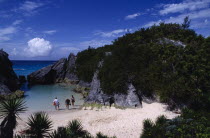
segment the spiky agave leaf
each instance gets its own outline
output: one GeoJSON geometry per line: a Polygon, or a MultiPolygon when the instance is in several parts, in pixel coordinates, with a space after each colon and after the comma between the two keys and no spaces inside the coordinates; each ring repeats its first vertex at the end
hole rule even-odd
{"type": "Polygon", "coordinates": [[[4,138],[8,138],[13,137],[13,131],[17,125],[17,118],[21,118],[19,116],[19,114],[25,112],[27,108],[25,105],[25,101],[24,103],[23,99],[8,99],[10,100],[5,100],[0,102],[0,118],[4,118],[2,122],[1,123],[1,130],[0,137],[4,138]]]}
{"type": "Polygon", "coordinates": [[[4,118],[7,117],[7,116],[12,114],[15,115],[16,118],[19,118],[19,114],[22,113],[24,113],[27,109],[27,108],[25,104],[25,100],[24,102],[22,98],[17,98],[19,99],[14,99],[4,100],[0,102],[0,118],[4,118]]]}
{"type": "Polygon", "coordinates": [[[28,119],[27,124],[29,128],[26,131],[26,133],[32,136],[38,137],[40,138],[48,136],[50,131],[51,131],[52,126],[52,122],[49,117],[47,113],[43,112],[39,112],[32,114],[28,119]]]}
{"type": "Polygon", "coordinates": [[[80,121],[76,120],[72,120],[67,126],[67,128],[69,132],[71,137],[76,137],[74,138],[79,137],[84,137],[88,138],[91,137],[89,133],[90,132],[88,132],[85,130],[84,130],[82,125],[80,121]]]}
{"type": "Polygon", "coordinates": [[[49,137],[52,138],[69,138],[70,134],[69,135],[69,131],[66,131],[68,130],[64,127],[58,127],[58,129],[51,133],[49,137]]]}

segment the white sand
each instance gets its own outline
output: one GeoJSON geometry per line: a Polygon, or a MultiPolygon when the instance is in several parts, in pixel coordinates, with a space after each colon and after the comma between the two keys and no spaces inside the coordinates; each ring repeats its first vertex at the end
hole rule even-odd
{"type": "MultiPolygon", "coordinates": [[[[55,129],[59,126],[63,126],[67,125],[68,122],[74,119],[78,119],[82,122],[84,129],[88,130],[91,134],[95,136],[96,133],[100,131],[101,132],[109,136],[117,136],[117,138],[139,138],[140,135],[142,131],[143,125],[143,120],[149,118],[154,121],[158,116],[163,115],[170,119],[175,117],[179,115],[169,111],[166,111],[166,106],[162,104],[158,103],[154,103],[150,104],[143,103],[143,108],[131,109],[117,109],[113,107],[110,110],[109,106],[108,108],[103,108],[101,111],[101,108],[98,112],[97,109],[90,110],[90,108],[87,110],[83,110],[85,109],[73,111],[62,110],[53,112],[48,112],[50,116],[53,121],[53,128],[55,129]]],[[[29,113],[25,113],[27,114],[21,115],[22,121],[19,121],[19,124],[17,128],[17,131],[21,130],[26,127],[25,126],[25,122],[23,121],[26,121],[29,113]]]]}

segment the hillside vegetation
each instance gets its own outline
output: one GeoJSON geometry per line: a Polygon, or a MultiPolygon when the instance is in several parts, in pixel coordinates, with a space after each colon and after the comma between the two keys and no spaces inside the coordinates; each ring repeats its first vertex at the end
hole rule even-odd
{"type": "Polygon", "coordinates": [[[143,133],[141,135],[142,138],[171,137],[210,137],[210,53],[210,37],[206,38],[198,34],[193,30],[189,29],[189,19],[185,18],[184,24],[169,24],[161,23],[157,26],[153,26],[149,28],[143,28],[133,33],[129,33],[115,40],[112,45],[109,45],[95,49],[90,47],[88,49],[78,53],[76,64],[77,68],[77,74],[81,80],[91,82],[94,72],[98,69],[102,89],[105,94],[111,95],[115,93],[122,93],[126,94],[129,82],[133,84],[137,90],[137,92],[149,97],[158,96],[162,102],[167,103],[170,109],[181,108],[182,112],[181,116],[171,120],[166,119],[164,116],[157,118],[157,122],[153,122],[150,120],[145,120],[143,133]],[[98,68],[99,61],[103,61],[103,65],[102,68],[98,68]],[[107,55],[107,52],[112,53],[107,55]]]}
{"type": "Polygon", "coordinates": [[[132,83],[138,91],[141,91],[143,95],[151,97],[155,95],[159,96],[161,101],[168,103],[172,106],[182,106],[187,105],[197,109],[209,107],[210,103],[210,37],[206,38],[195,33],[195,31],[184,27],[178,24],[167,24],[161,23],[160,25],[145,29],[143,28],[136,32],[127,34],[115,40],[113,44],[95,49],[90,47],[88,49],[78,53],[76,64],[77,68],[77,74],[81,80],[84,80],[90,83],[99,61],[103,60],[103,66],[99,70],[99,76],[101,83],[102,90],[107,94],[120,93],[126,93],[128,83],[132,83]],[[106,56],[106,52],[111,52],[111,55],[106,56]]]}

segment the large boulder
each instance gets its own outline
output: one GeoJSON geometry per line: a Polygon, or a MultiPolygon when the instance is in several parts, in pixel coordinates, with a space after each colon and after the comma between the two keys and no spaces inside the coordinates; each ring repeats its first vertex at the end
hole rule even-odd
{"type": "Polygon", "coordinates": [[[27,76],[27,81],[28,79],[29,84],[50,84],[54,82],[54,75],[55,75],[53,71],[52,70],[52,65],[50,65],[48,66],[43,68],[39,70],[34,72],[27,76]]]}
{"type": "Polygon", "coordinates": [[[33,85],[38,84],[51,84],[61,82],[69,82],[74,81],[78,82],[78,79],[75,73],[75,65],[76,57],[74,54],[70,54],[68,58],[69,59],[63,58],[61,59],[52,65],[50,65],[34,72],[28,75],[27,77],[29,84],[33,85]]]}
{"type": "Polygon", "coordinates": [[[12,62],[9,60],[8,55],[7,53],[2,50],[0,50],[0,93],[1,95],[10,94],[12,92],[17,90],[18,88],[19,90],[19,83],[18,78],[14,71],[12,67],[12,62]]]}

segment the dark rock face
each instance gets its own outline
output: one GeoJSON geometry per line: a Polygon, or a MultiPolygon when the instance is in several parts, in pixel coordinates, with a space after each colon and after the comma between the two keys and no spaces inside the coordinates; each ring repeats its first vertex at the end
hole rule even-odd
{"type": "Polygon", "coordinates": [[[27,77],[29,84],[33,84],[31,85],[38,84],[51,84],[66,81],[70,81],[68,82],[74,81],[78,81],[78,79],[74,72],[75,68],[75,65],[76,57],[74,54],[70,54],[68,58],[69,59],[63,58],[61,59],[54,64],[43,68],[28,75],[27,77]]]}
{"type": "Polygon", "coordinates": [[[15,73],[12,67],[12,63],[8,58],[8,54],[2,50],[0,50],[0,94],[5,95],[17,90],[18,88],[19,90],[19,83],[18,78],[15,73]]]}
{"type": "Polygon", "coordinates": [[[19,79],[20,84],[22,84],[26,82],[26,77],[22,75],[20,75],[18,79],[19,79]]]}
{"type": "Polygon", "coordinates": [[[76,74],[75,73],[75,66],[76,56],[75,55],[71,53],[68,58],[67,62],[67,66],[65,75],[65,79],[67,79],[73,81],[78,81],[78,78],[76,74]]]}
{"type": "Polygon", "coordinates": [[[27,76],[27,77],[29,84],[50,84],[54,82],[54,75],[52,70],[50,69],[52,69],[52,65],[45,67],[39,70],[34,72],[27,76]]]}

